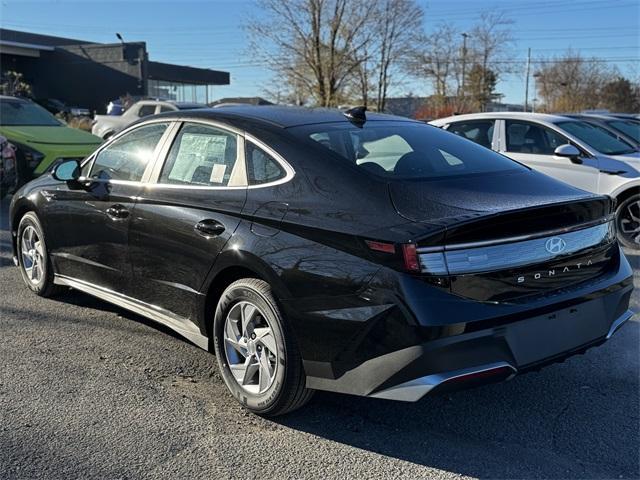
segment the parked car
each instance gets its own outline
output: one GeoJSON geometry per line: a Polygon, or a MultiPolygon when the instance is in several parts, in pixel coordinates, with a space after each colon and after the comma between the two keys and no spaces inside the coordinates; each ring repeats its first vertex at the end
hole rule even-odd
{"type": "Polygon", "coordinates": [[[640,121],[632,118],[622,118],[610,115],[582,114],[567,114],[566,116],[584,121],[604,128],[614,133],[620,139],[631,144],[637,148],[640,147],[640,121]]]}
{"type": "Polygon", "coordinates": [[[617,200],[617,231],[621,243],[631,248],[640,248],[640,152],[632,145],[621,140],[606,128],[565,116],[514,112],[461,115],[440,119],[431,123],[506,155],[530,167],[582,189],[595,193],[610,195],[617,200]]]}
{"type": "Polygon", "coordinates": [[[0,201],[9,193],[15,191],[17,184],[16,155],[14,146],[4,137],[0,135],[0,201]]]}
{"type": "Polygon", "coordinates": [[[315,110],[270,106],[231,106],[217,109],[169,112],[138,122],[105,144],[85,161],[64,161],[50,174],[28,184],[13,197],[10,213],[14,257],[27,287],[40,296],[52,296],[65,286],[80,290],[167,325],[202,348],[214,350],[225,385],[245,408],[262,415],[278,415],[302,406],[317,389],[413,402],[430,392],[500,380],[583,351],[608,339],[632,314],[628,309],[633,273],[616,240],[611,198],[576,189],[445,131],[409,119],[353,110],[315,110]]]}
{"type": "Polygon", "coordinates": [[[81,130],[70,128],[39,105],[27,99],[7,96],[0,96],[0,134],[7,138],[17,149],[17,160],[18,182],[22,184],[34,177],[42,174],[48,170],[54,162],[70,158],[81,160],[91,153],[103,140],[81,130]]]}
{"type": "Polygon", "coordinates": [[[69,106],[67,104],[57,99],[47,98],[40,99],[34,101],[53,114],[62,116],[66,121],[71,117],[88,117],[92,114],[88,108],[69,106]]]}
{"type": "Polygon", "coordinates": [[[120,115],[109,114],[105,115],[95,115],[92,130],[93,134],[106,140],[132,123],[144,117],[160,113],[181,110],[188,110],[208,107],[206,105],[195,103],[155,100],[141,100],[134,104],[120,115]]]}

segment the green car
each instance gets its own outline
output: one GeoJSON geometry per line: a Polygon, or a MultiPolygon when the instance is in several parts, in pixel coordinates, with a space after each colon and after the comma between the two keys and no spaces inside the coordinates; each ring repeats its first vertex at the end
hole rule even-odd
{"type": "Polygon", "coordinates": [[[18,184],[20,185],[48,171],[53,163],[68,158],[81,159],[92,153],[103,140],[83,130],[71,128],[40,106],[31,101],[26,99],[7,96],[0,96],[0,134],[8,139],[17,149],[17,160],[18,184]]]}

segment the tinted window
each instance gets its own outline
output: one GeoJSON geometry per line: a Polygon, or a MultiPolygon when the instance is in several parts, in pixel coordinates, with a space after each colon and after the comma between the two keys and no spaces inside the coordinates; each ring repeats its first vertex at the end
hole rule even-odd
{"type": "Polygon", "coordinates": [[[193,124],[185,124],[180,131],[171,148],[160,178],[160,183],[205,186],[228,186],[233,175],[237,157],[237,139],[235,135],[213,127],[193,124]]]}
{"type": "Polygon", "coordinates": [[[640,122],[620,120],[612,121],[606,123],[614,128],[624,133],[635,140],[640,142],[640,122]]]}
{"type": "Polygon", "coordinates": [[[565,137],[546,127],[532,123],[512,120],[506,120],[506,129],[507,151],[515,153],[524,153],[546,155],[552,155],[557,147],[561,145],[570,143],[565,137]]]}
{"type": "Polygon", "coordinates": [[[152,115],[155,113],[156,106],[154,105],[143,105],[139,107],[138,115],[139,117],[143,117],[147,116],[152,115]]]}
{"type": "Polygon", "coordinates": [[[285,177],[286,173],[284,169],[280,165],[273,157],[263,150],[250,142],[247,142],[246,151],[247,177],[250,185],[255,185],[273,182],[285,177]]]}
{"type": "Polygon", "coordinates": [[[7,126],[58,126],[63,125],[52,114],[42,107],[32,102],[21,100],[4,99],[0,101],[0,125],[7,126]]]}
{"type": "Polygon", "coordinates": [[[449,126],[448,131],[459,135],[487,148],[491,148],[495,122],[494,120],[483,120],[479,121],[471,121],[454,123],[449,126]]]}
{"type": "Polygon", "coordinates": [[[134,181],[140,181],[148,163],[152,160],[155,149],[168,124],[164,123],[155,123],[137,128],[117,139],[98,154],[91,169],[91,176],[107,179],[134,181]]]}
{"type": "Polygon", "coordinates": [[[164,105],[160,107],[160,113],[175,111],[176,110],[170,107],[164,105]]]}
{"type": "Polygon", "coordinates": [[[637,151],[631,145],[617,138],[616,135],[601,127],[584,122],[574,121],[568,121],[564,122],[558,122],[556,125],[598,151],[605,154],[612,155],[631,153],[637,151]]]}
{"type": "Polygon", "coordinates": [[[340,123],[304,126],[289,129],[293,134],[316,143],[334,152],[341,158],[364,170],[377,175],[390,178],[426,178],[521,169],[523,167],[501,155],[461,139],[455,135],[429,125],[410,122],[368,122],[361,128],[349,123],[340,123]]]}

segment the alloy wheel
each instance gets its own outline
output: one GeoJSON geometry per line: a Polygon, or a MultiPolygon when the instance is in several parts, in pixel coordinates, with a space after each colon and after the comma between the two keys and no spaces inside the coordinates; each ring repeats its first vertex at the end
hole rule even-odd
{"type": "Polygon", "coordinates": [[[33,226],[29,225],[23,230],[21,240],[21,251],[22,265],[26,274],[27,279],[34,285],[38,285],[43,278],[45,257],[43,247],[37,231],[33,226]]]}
{"type": "Polygon", "coordinates": [[[225,321],[224,330],[224,343],[226,359],[232,374],[238,384],[250,394],[262,394],[271,386],[275,377],[278,364],[278,352],[276,340],[271,327],[265,316],[256,305],[247,301],[242,301],[237,303],[230,309],[225,321]]]}
{"type": "Polygon", "coordinates": [[[629,202],[619,214],[619,229],[621,234],[632,244],[640,245],[640,199],[629,202]]]}

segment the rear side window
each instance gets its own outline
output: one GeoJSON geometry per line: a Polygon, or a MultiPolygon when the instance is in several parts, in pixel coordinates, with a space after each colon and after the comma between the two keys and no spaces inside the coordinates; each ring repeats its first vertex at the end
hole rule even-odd
{"type": "Polygon", "coordinates": [[[152,123],[135,129],[123,135],[98,153],[91,169],[91,176],[102,179],[112,180],[140,181],[147,166],[154,157],[154,153],[157,145],[168,125],[167,123],[152,123]]]}
{"type": "Polygon", "coordinates": [[[159,182],[165,184],[170,184],[204,186],[227,186],[238,183],[232,179],[239,174],[236,170],[237,160],[237,139],[235,135],[214,127],[187,123],[180,130],[171,148],[161,174],[159,182]]]}
{"type": "Polygon", "coordinates": [[[283,167],[269,154],[259,147],[248,141],[246,143],[246,156],[247,174],[249,185],[257,185],[274,182],[285,177],[286,173],[283,167]]]}
{"type": "Polygon", "coordinates": [[[621,120],[616,120],[608,122],[608,126],[609,125],[618,130],[624,133],[635,140],[635,141],[640,142],[640,122],[629,121],[621,120]]]}
{"type": "Polygon", "coordinates": [[[138,115],[139,117],[143,117],[147,116],[152,115],[155,113],[156,107],[155,105],[143,105],[139,107],[138,115]]]}
{"type": "Polygon", "coordinates": [[[478,144],[487,148],[491,148],[492,141],[494,132],[495,120],[479,120],[475,121],[460,122],[451,124],[447,130],[458,135],[468,139],[478,144]]]}
{"type": "Polygon", "coordinates": [[[359,127],[347,122],[295,127],[289,129],[293,134],[333,152],[345,161],[350,163],[362,170],[383,177],[392,179],[427,178],[523,169],[521,165],[501,155],[473,143],[462,140],[456,135],[432,126],[415,122],[382,122],[370,121],[359,127]]]}
{"type": "Polygon", "coordinates": [[[507,152],[536,154],[545,155],[553,155],[556,148],[561,145],[570,143],[569,140],[552,130],[544,126],[526,122],[511,120],[506,120],[506,130],[507,152]]]}

